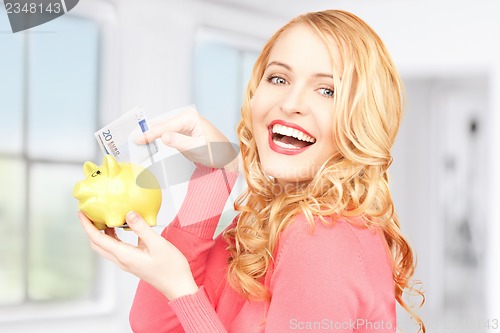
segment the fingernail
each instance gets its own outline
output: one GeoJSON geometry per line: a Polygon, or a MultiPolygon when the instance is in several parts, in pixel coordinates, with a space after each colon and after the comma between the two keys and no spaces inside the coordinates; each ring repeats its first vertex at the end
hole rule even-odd
{"type": "Polygon", "coordinates": [[[126,216],[127,224],[130,224],[128,225],[135,223],[138,219],[139,218],[138,214],[133,211],[129,211],[126,216]]]}

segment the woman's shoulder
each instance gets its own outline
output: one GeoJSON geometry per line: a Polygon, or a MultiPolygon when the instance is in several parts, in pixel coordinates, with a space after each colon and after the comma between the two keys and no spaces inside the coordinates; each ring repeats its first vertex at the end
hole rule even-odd
{"type": "Polygon", "coordinates": [[[295,242],[297,241],[309,243],[316,246],[339,247],[358,247],[361,249],[372,246],[380,246],[383,232],[380,228],[374,227],[367,227],[361,218],[350,218],[349,220],[341,217],[326,217],[323,222],[319,217],[315,217],[312,225],[302,213],[294,218],[288,227],[284,230],[280,236],[280,244],[286,246],[286,242],[295,242]]]}
{"type": "Polygon", "coordinates": [[[280,234],[275,260],[278,265],[281,257],[291,252],[295,253],[296,261],[321,261],[325,265],[331,264],[336,267],[341,264],[358,269],[362,268],[366,275],[379,277],[384,274],[388,279],[392,279],[392,262],[389,249],[382,229],[377,227],[367,227],[360,218],[353,218],[348,220],[344,218],[327,218],[326,223],[318,218],[314,218],[314,225],[310,224],[304,215],[298,215],[290,225],[280,234]],[[299,253],[308,254],[314,254],[314,258],[312,255],[299,257],[299,253]]]}
{"type": "Polygon", "coordinates": [[[298,216],[281,234],[275,256],[273,275],[271,286],[282,279],[288,280],[292,279],[295,285],[299,285],[301,281],[317,281],[315,288],[312,292],[336,295],[338,286],[342,286],[347,298],[363,299],[372,308],[377,304],[381,308],[375,311],[393,311],[394,301],[394,289],[392,271],[392,262],[383,231],[378,228],[368,228],[359,220],[351,219],[350,221],[341,218],[327,220],[327,224],[316,218],[312,227],[304,216],[298,216]],[[328,281],[328,283],[319,283],[318,281],[328,281]],[[291,273],[294,277],[290,278],[291,273]]]}

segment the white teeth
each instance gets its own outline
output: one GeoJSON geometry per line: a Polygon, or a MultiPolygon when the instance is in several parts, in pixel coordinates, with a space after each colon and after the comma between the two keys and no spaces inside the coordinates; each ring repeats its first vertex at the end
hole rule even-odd
{"type": "Polygon", "coordinates": [[[272,132],[275,133],[282,135],[290,136],[302,141],[314,143],[316,140],[312,137],[296,129],[291,128],[283,125],[278,124],[274,124],[272,128],[272,132]]]}
{"type": "Polygon", "coordinates": [[[304,133],[300,132],[299,132],[297,136],[297,139],[304,141],[305,141],[304,138],[304,133]]]}
{"type": "Polygon", "coordinates": [[[299,131],[295,129],[292,133],[292,136],[298,139],[299,140],[305,141],[303,140],[302,139],[304,133],[299,131]]]}
{"type": "Polygon", "coordinates": [[[301,149],[298,147],[294,146],[290,144],[283,143],[277,140],[273,140],[275,144],[283,148],[292,149],[301,149]]]}

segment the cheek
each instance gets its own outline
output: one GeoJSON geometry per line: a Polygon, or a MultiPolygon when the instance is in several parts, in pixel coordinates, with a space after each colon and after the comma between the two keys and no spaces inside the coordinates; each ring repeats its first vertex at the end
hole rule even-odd
{"type": "Polygon", "coordinates": [[[262,115],[257,112],[253,111],[255,110],[252,106],[252,134],[257,145],[257,149],[260,149],[262,144],[264,133],[264,126],[265,128],[264,121],[262,115]]]}
{"type": "Polygon", "coordinates": [[[322,155],[329,157],[339,151],[338,150],[335,140],[335,136],[333,126],[333,117],[322,117],[322,122],[318,121],[317,124],[320,135],[321,147],[322,155]]]}
{"type": "Polygon", "coordinates": [[[320,114],[316,116],[316,124],[318,128],[322,140],[332,142],[334,142],[334,119],[332,114],[328,114],[331,112],[329,109],[324,109],[320,114]]]}
{"type": "Polygon", "coordinates": [[[321,129],[321,139],[329,144],[334,144],[334,140],[333,129],[330,127],[325,127],[321,129]]]}
{"type": "Polygon", "coordinates": [[[263,112],[264,114],[262,107],[258,98],[256,100],[255,97],[252,101],[251,105],[252,123],[254,126],[259,123],[262,120],[263,116],[263,112]]]}
{"type": "Polygon", "coordinates": [[[265,124],[265,117],[269,109],[266,105],[266,104],[260,96],[256,95],[255,94],[251,104],[252,124],[254,131],[259,131],[265,124]]]}
{"type": "Polygon", "coordinates": [[[276,90],[272,87],[266,82],[262,82],[257,88],[254,93],[251,104],[252,108],[252,112],[258,116],[262,116],[272,108],[279,103],[280,97],[276,90]]]}
{"type": "Polygon", "coordinates": [[[261,149],[263,145],[267,143],[268,138],[268,134],[267,129],[264,124],[261,123],[263,122],[257,122],[259,123],[254,123],[253,128],[253,136],[256,143],[258,149],[261,149]]]}

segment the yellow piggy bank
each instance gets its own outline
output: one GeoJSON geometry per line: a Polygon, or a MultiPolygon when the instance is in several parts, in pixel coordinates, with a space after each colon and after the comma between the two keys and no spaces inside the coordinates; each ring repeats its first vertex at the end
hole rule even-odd
{"type": "Polygon", "coordinates": [[[98,229],[103,230],[107,227],[126,227],[125,219],[126,213],[132,210],[140,214],[150,226],[156,226],[156,219],[162,200],[161,190],[158,182],[151,172],[135,164],[117,162],[111,155],[105,155],[102,167],[88,161],[84,163],[83,168],[86,178],[75,185],[72,195],[79,200],[78,208],[91,220],[98,229]]]}

